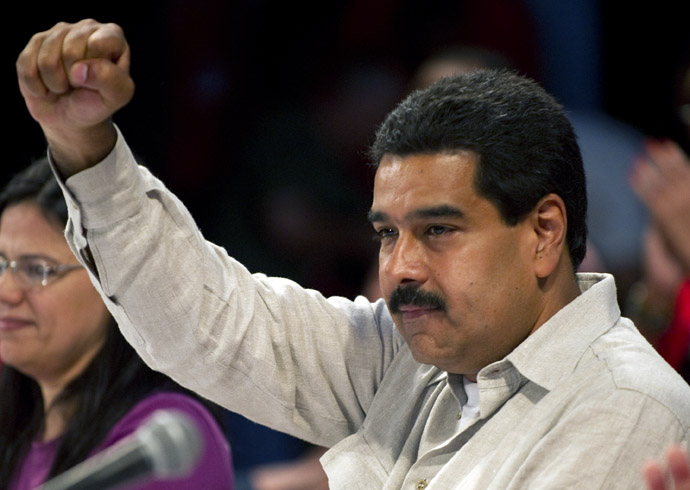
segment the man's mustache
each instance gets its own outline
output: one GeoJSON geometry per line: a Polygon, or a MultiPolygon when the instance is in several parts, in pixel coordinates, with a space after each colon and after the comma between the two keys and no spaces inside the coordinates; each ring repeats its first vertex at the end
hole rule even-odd
{"type": "Polygon", "coordinates": [[[393,314],[397,314],[401,312],[399,307],[406,306],[428,307],[441,310],[446,312],[446,304],[442,297],[437,294],[423,290],[418,286],[398,286],[391,295],[388,303],[389,311],[393,314]]]}

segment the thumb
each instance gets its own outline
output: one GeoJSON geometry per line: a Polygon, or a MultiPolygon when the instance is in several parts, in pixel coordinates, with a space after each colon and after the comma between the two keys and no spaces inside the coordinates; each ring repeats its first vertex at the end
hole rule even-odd
{"type": "Polygon", "coordinates": [[[87,87],[88,76],[89,68],[88,63],[82,62],[74,63],[71,68],[69,73],[69,77],[70,85],[76,88],[83,87],[87,87]]]}
{"type": "Polygon", "coordinates": [[[134,83],[129,74],[128,70],[107,59],[99,58],[83,60],[75,63],[70,67],[68,78],[72,87],[89,89],[93,91],[98,92],[104,105],[110,108],[113,112],[125,105],[131,100],[134,92],[134,83]]]}

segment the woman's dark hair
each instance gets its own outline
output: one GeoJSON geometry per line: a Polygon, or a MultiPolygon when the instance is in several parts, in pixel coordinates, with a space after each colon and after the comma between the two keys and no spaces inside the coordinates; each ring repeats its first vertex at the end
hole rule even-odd
{"type": "MultiPolygon", "coordinates": [[[[111,317],[104,344],[87,368],[66,386],[53,404],[74,403],[75,410],[68,422],[66,430],[61,437],[49,477],[57,475],[86,459],[89,453],[102,442],[115,424],[139,401],[153,392],[161,390],[191,393],[179,386],[168,377],[149,368],[126,341],[111,317]]],[[[0,488],[9,483],[31,446],[32,442],[42,430],[44,407],[41,393],[37,382],[7,364],[1,366],[0,387],[0,474],[0,488]]],[[[0,194],[0,214],[8,207],[25,201],[38,205],[47,220],[63,227],[67,221],[67,210],[63,196],[46,159],[41,159],[13,178],[0,194]]]]}
{"type": "Polygon", "coordinates": [[[587,234],[586,220],[587,204],[585,176],[580,152],[573,129],[561,106],[535,82],[505,70],[481,70],[468,74],[442,79],[426,89],[413,92],[389,114],[378,131],[370,152],[372,163],[377,166],[384,154],[407,156],[417,154],[450,153],[465,150],[472,151],[478,158],[474,179],[475,192],[494,203],[506,224],[515,225],[530,212],[541,198],[550,193],[558,194],[565,203],[568,221],[567,241],[573,268],[577,269],[585,255],[587,234]]]}

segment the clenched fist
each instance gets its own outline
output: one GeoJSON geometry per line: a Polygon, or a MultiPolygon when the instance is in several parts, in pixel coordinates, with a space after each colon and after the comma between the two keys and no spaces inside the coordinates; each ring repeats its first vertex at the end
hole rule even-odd
{"type": "Polygon", "coordinates": [[[129,74],[130,56],[129,48],[121,28],[114,24],[104,24],[88,19],[73,24],[59,23],[49,30],[34,35],[19,56],[16,65],[20,90],[32,117],[41,125],[56,163],[66,177],[97,163],[107,155],[115,144],[116,133],[110,117],[130,101],[134,92],[134,84],[129,74]]]}

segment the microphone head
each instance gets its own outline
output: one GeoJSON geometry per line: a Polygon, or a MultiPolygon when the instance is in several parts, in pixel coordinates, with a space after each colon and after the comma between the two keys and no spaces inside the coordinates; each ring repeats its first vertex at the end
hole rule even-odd
{"type": "Polygon", "coordinates": [[[136,436],[141,442],[152,462],[154,475],[158,478],[174,478],[183,477],[192,472],[201,456],[202,448],[202,441],[198,426],[190,417],[179,411],[171,410],[158,410],[137,430],[136,436]]]}

